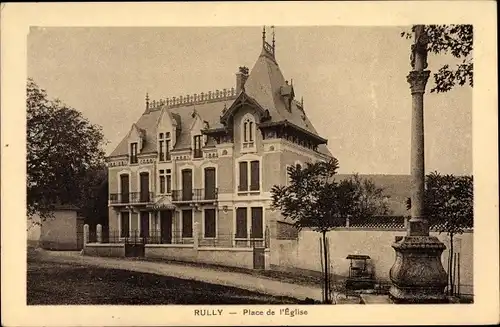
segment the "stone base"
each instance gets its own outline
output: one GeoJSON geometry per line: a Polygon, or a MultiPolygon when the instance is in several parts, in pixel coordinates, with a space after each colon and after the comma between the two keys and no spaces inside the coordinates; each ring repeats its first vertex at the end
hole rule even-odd
{"type": "Polygon", "coordinates": [[[445,291],[447,284],[447,275],[441,263],[441,255],[446,247],[436,237],[426,236],[405,236],[395,242],[392,246],[396,252],[396,259],[394,264],[390,271],[390,278],[393,284],[390,290],[390,297],[396,303],[448,303],[445,291]]]}

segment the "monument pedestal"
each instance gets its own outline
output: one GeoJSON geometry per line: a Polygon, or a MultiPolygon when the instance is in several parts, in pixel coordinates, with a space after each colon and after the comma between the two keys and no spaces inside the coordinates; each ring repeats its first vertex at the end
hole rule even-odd
{"type": "Polygon", "coordinates": [[[390,298],[396,303],[444,303],[448,301],[444,291],[447,285],[447,274],[442,265],[441,260],[441,254],[447,247],[435,237],[422,235],[423,236],[406,236],[396,240],[392,246],[396,253],[396,259],[394,264],[390,270],[390,278],[393,284],[390,290],[390,298]]]}

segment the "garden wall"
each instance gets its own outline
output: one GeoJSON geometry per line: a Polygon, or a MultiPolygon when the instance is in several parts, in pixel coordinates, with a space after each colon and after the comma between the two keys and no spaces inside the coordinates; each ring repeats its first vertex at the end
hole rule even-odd
{"type": "MultiPolygon", "coordinates": [[[[326,235],[329,239],[332,273],[344,277],[348,276],[349,260],[345,259],[348,254],[365,254],[371,257],[371,262],[376,279],[389,281],[389,271],[395,261],[395,251],[391,246],[397,236],[405,236],[406,232],[404,229],[344,228],[331,231],[326,235]]],[[[321,261],[319,249],[321,234],[308,230],[304,230],[299,233],[299,238],[295,240],[271,240],[271,264],[280,270],[321,272],[321,261]]],[[[473,233],[469,231],[454,238],[454,253],[460,253],[460,280],[462,292],[472,294],[473,276],[473,233]]],[[[442,256],[443,267],[447,270],[448,251],[450,243],[447,235],[431,232],[431,236],[437,236],[447,247],[442,256]]]]}

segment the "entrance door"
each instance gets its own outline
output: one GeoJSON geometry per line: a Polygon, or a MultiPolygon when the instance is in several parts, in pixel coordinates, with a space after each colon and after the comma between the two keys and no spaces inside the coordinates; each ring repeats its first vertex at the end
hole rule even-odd
{"type": "Polygon", "coordinates": [[[182,200],[184,201],[188,201],[192,200],[192,173],[191,169],[186,169],[182,170],[182,200]]]}
{"type": "Polygon", "coordinates": [[[172,212],[173,211],[170,210],[166,211],[160,211],[161,236],[161,242],[159,243],[166,244],[171,244],[172,242],[172,212]]]}
{"type": "Polygon", "coordinates": [[[149,196],[149,173],[145,172],[141,173],[140,174],[140,202],[144,203],[150,201],[149,196]]]}
{"type": "Polygon", "coordinates": [[[120,176],[121,196],[121,203],[129,203],[129,175],[124,174],[120,176]]]}
{"type": "Polygon", "coordinates": [[[205,200],[214,200],[216,196],[216,189],[215,184],[216,186],[216,181],[215,168],[211,167],[209,168],[205,168],[205,186],[204,184],[205,190],[205,200]]]}

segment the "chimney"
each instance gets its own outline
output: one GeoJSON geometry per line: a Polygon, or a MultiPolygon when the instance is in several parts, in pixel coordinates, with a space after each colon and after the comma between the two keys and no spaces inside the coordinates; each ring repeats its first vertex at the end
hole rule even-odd
{"type": "Polygon", "coordinates": [[[239,94],[241,90],[245,89],[244,88],[244,85],[248,77],[248,68],[244,66],[243,67],[239,67],[239,70],[237,74],[236,72],[236,94],[239,94]]]}

